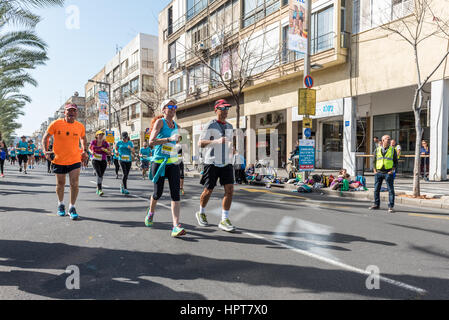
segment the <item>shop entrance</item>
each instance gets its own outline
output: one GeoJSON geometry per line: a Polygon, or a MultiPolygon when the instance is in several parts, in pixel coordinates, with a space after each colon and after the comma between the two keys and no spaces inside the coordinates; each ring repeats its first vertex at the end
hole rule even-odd
{"type": "Polygon", "coordinates": [[[323,139],[322,143],[323,147],[322,163],[322,167],[326,169],[341,169],[343,165],[343,121],[333,121],[331,122],[323,122],[323,139]]]}

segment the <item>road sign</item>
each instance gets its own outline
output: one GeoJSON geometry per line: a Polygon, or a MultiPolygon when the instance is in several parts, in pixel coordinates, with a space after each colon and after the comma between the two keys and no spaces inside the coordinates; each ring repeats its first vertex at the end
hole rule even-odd
{"type": "Polygon", "coordinates": [[[106,142],[110,143],[114,143],[115,141],[114,135],[114,131],[108,131],[104,132],[106,133],[106,142]]]}
{"type": "Polygon", "coordinates": [[[313,87],[314,83],[314,82],[313,78],[309,75],[307,75],[304,79],[304,83],[307,88],[309,88],[309,89],[313,87]]]}
{"type": "Polygon", "coordinates": [[[310,138],[312,133],[310,128],[306,128],[304,131],[304,135],[306,138],[310,138]]]}
{"type": "Polygon", "coordinates": [[[312,89],[302,88],[298,90],[298,115],[310,115],[314,116],[316,113],[316,90],[312,89]]]}
{"type": "Polygon", "coordinates": [[[313,140],[299,140],[299,171],[314,171],[315,167],[315,141],[313,140]]]}
{"type": "Polygon", "coordinates": [[[303,119],[303,128],[308,128],[312,129],[313,127],[313,120],[311,118],[305,117],[303,119]]]}

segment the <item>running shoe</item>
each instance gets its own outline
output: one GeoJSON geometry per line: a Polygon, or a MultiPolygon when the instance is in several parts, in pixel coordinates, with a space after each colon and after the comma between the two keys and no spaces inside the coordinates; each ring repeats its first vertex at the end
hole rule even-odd
{"type": "Polygon", "coordinates": [[[19,172],[22,172],[22,167],[20,167],[19,170],[19,172]]]}
{"type": "Polygon", "coordinates": [[[128,190],[127,189],[123,189],[123,194],[128,195],[130,194],[128,190]]]}
{"type": "Polygon", "coordinates": [[[57,214],[61,217],[64,217],[66,215],[65,206],[66,205],[62,204],[58,206],[58,210],[57,214]]]}
{"type": "Polygon", "coordinates": [[[222,220],[219,224],[218,227],[223,230],[228,232],[232,232],[235,231],[235,228],[231,223],[229,219],[224,219],[226,220],[222,220]]]}
{"type": "Polygon", "coordinates": [[[148,209],[146,218],[145,219],[145,223],[146,227],[151,227],[153,226],[154,212],[152,215],[149,211],[149,209],[148,209]]]}
{"type": "Polygon", "coordinates": [[[205,213],[201,214],[203,213],[197,212],[196,215],[197,220],[199,225],[203,227],[209,226],[208,225],[208,223],[207,218],[205,213]]]}
{"type": "Polygon", "coordinates": [[[1,174],[1,178],[4,178],[4,174],[1,174]]]}
{"type": "Polygon", "coordinates": [[[181,224],[177,224],[179,225],[175,227],[173,227],[171,235],[173,237],[179,237],[185,235],[186,235],[186,233],[185,229],[181,227],[181,224]]]}
{"type": "Polygon", "coordinates": [[[70,219],[73,220],[77,220],[79,217],[76,211],[75,207],[72,207],[69,211],[70,219]]]}
{"type": "Polygon", "coordinates": [[[98,188],[96,194],[100,196],[100,197],[104,195],[104,192],[102,190],[98,190],[98,188]]]}

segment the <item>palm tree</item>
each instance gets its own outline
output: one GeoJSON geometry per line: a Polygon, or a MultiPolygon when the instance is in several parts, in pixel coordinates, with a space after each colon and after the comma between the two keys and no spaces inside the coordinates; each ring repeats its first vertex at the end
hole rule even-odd
{"type": "Polygon", "coordinates": [[[47,59],[47,44],[35,33],[34,29],[40,21],[40,17],[32,13],[30,9],[56,5],[62,5],[65,0],[2,0],[0,3],[0,115],[0,136],[3,131],[3,138],[9,138],[20,125],[16,121],[20,115],[23,115],[22,109],[26,104],[31,102],[30,98],[24,95],[20,94],[20,90],[27,84],[37,86],[37,82],[31,76],[27,71],[34,69],[40,65],[44,65],[47,59]],[[10,30],[6,31],[7,26],[10,30]],[[19,30],[15,30],[18,26],[19,30]]]}

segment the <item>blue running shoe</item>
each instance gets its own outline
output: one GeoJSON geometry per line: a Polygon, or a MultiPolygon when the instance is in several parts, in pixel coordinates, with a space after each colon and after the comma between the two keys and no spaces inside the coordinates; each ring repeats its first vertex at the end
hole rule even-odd
{"type": "Polygon", "coordinates": [[[77,220],[79,217],[76,211],[75,207],[72,207],[69,211],[70,219],[73,220],[77,220]]]}
{"type": "Polygon", "coordinates": [[[63,204],[62,204],[58,206],[58,213],[57,211],[58,216],[63,217],[66,215],[65,205],[63,204]]]}

